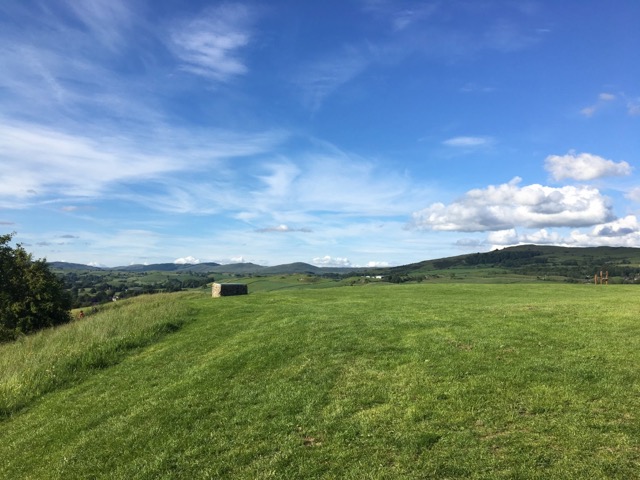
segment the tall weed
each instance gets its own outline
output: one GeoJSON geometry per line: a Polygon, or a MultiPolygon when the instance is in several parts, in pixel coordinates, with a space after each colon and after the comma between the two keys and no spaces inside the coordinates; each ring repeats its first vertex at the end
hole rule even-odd
{"type": "Polygon", "coordinates": [[[176,294],[159,294],[151,296],[144,296],[104,306],[99,312],[68,324],[23,337],[12,343],[0,345],[0,419],[5,418],[26,407],[44,393],[69,385],[80,380],[93,370],[108,367],[119,362],[133,350],[153,343],[168,333],[178,329],[190,318],[189,302],[177,301],[176,294]]]}

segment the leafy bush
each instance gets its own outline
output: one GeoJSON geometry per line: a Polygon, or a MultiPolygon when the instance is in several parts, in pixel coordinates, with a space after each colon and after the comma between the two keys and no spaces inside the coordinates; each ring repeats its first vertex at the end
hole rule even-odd
{"type": "Polygon", "coordinates": [[[34,261],[31,254],[27,253],[19,243],[14,249],[10,244],[13,234],[0,235],[0,342],[15,339],[21,334],[29,333],[40,329],[65,323],[71,319],[69,311],[71,306],[69,298],[65,293],[63,285],[49,269],[44,259],[34,261]]]}

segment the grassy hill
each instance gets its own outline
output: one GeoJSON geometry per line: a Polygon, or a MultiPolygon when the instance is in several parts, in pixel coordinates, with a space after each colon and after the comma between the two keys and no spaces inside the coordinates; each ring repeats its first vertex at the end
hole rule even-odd
{"type": "Polygon", "coordinates": [[[424,283],[402,285],[372,284],[357,288],[316,288],[262,291],[245,296],[215,299],[198,292],[145,296],[110,305],[83,320],[0,347],[0,478],[211,478],[256,479],[279,478],[505,478],[636,478],[640,467],[640,324],[636,321],[640,300],[634,285],[601,286],[558,284],[481,285],[424,283]]]}
{"type": "Polygon", "coordinates": [[[412,264],[378,270],[378,273],[386,275],[425,276],[430,277],[445,276],[451,279],[452,275],[470,280],[493,278],[497,281],[505,281],[498,276],[509,275],[515,281],[514,275],[525,277],[530,280],[544,278],[548,280],[565,281],[592,281],[595,274],[601,270],[608,271],[614,282],[633,282],[640,279],[640,248],[612,247],[575,248],[540,245],[522,245],[489,252],[469,254],[439,259],[429,260],[412,264]]]}
{"type": "Polygon", "coordinates": [[[640,249],[603,247],[595,248],[571,248],[547,246],[526,245],[487,252],[430,260],[391,268],[357,269],[318,267],[300,262],[269,267],[248,263],[221,265],[210,263],[187,265],[166,264],[144,265],[106,269],[56,262],[51,263],[52,270],[63,280],[75,307],[86,307],[110,301],[114,297],[124,298],[149,293],[168,292],[197,288],[207,288],[213,281],[255,283],[258,290],[330,286],[326,280],[334,281],[332,286],[360,284],[373,281],[397,283],[416,282],[441,283],[450,281],[469,283],[507,283],[556,282],[590,283],[598,271],[609,271],[609,283],[640,283],[640,249]]]}

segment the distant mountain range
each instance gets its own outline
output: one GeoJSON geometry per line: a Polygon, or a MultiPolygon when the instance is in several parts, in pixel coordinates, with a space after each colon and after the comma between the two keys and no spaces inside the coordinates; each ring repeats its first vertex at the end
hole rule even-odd
{"type": "Polygon", "coordinates": [[[184,264],[166,263],[147,265],[134,265],[109,268],[102,268],[66,262],[49,262],[52,268],[63,271],[90,270],[141,272],[162,271],[167,272],[189,272],[231,274],[256,274],[267,275],[290,274],[333,274],[364,273],[380,275],[416,275],[429,272],[463,268],[489,268],[498,267],[512,272],[534,274],[553,274],[571,277],[592,276],[596,270],[603,269],[640,271],[640,248],[622,247],[590,247],[586,248],[531,245],[522,245],[481,253],[475,253],[424,261],[395,267],[375,268],[318,267],[307,263],[299,262],[268,267],[250,263],[239,263],[222,265],[217,263],[184,264]]]}
{"type": "Polygon", "coordinates": [[[301,262],[267,267],[251,263],[220,264],[211,262],[207,263],[188,264],[163,263],[146,265],[140,264],[107,268],[108,267],[98,267],[74,263],[57,262],[48,262],[51,268],[64,271],[86,271],[90,270],[103,271],[148,272],[154,271],[175,272],[217,273],[238,274],[260,274],[267,275],[308,273],[317,275],[335,273],[342,274],[352,272],[364,271],[366,269],[360,268],[326,267],[319,267],[301,262]]]}

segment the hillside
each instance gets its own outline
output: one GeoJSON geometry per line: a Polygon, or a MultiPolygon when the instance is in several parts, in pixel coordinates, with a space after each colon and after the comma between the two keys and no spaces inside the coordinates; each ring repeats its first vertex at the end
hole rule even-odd
{"type": "Polygon", "coordinates": [[[48,262],[52,269],[66,272],[75,271],[129,272],[134,273],[150,272],[207,273],[238,274],[260,274],[271,275],[278,274],[309,273],[316,274],[337,273],[342,274],[354,271],[362,271],[364,268],[324,267],[318,267],[302,262],[272,266],[268,267],[248,262],[244,263],[220,264],[211,262],[192,264],[163,263],[159,264],[136,264],[127,266],[109,267],[97,267],[75,263],[59,262],[48,262]]]}
{"type": "Polygon", "coordinates": [[[143,478],[236,479],[310,478],[325,479],[449,478],[453,479],[636,478],[639,467],[640,425],[636,419],[640,398],[635,391],[640,382],[640,332],[636,316],[640,302],[634,286],[597,287],[565,284],[479,285],[449,283],[399,285],[377,284],[366,287],[274,291],[212,300],[205,292],[147,296],[111,304],[85,319],[0,347],[0,478],[74,478],[119,479],[143,478]]]}
{"type": "Polygon", "coordinates": [[[404,275],[429,274],[451,270],[474,268],[490,268],[503,269],[505,273],[517,273],[525,275],[543,275],[576,278],[590,278],[600,269],[608,270],[612,276],[627,276],[640,270],[640,248],[620,247],[596,247],[582,248],[541,245],[522,245],[481,253],[477,253],[427,260],[405,265],[383,268],[369,268],[319,267],[301,262],[266,267],[252,263],[220,264],[215,263],[183,264],[170,263],[102,268],[62,262],[49,262],[54,270],[73,271],[152,272],[207,273],[250,275],[305,274],[313,275],[363,273],[381,275],[404,275]]]}
{"type": "Polygon", "coordinates": [[[221,265],[214,263],[187,265],[172,264],[138,265],[106,269],[56,262],[50,264],[55,272],[64,282],[76,308],[146,293],[168,292],[196,288],[207,288],[213,281],[250,283],[261,290],[271,289],[316,287],[321,284],[309,278],[331,280],[337,285],[361,285],[372,281],[397,283],[416,282],[444,282],[511,283],[544,281],[585,283],[592,282],[596,273],[609,272],[609,283],[640,283],[640,249],[603,247],[595,248],[578,248],[527,245],[486,252],[424,261],[412,264],[387,268],[339,268],[319,267],[300,262],[269,267],[248,263],[221,265]],[[293,278],[268,279],[281,276],[293,278]]]}
{"type": "Polygon", "coordinates": [[[635,281],[640,275],[640,248],[618,247],[599,247],[583,248],[561,247],[541,245],[523,245],[482,253],[477,253],[424,261],[412,264],[377,270],[384,275],[441,275],[461,273],[468,276],[490,275],[494,277],[513,274],[532,277],[546,277],[561,280],[584,281],[592,280],[594,275],[601,270],[609,272],[610,277],[617,277],[618,281],[635,281]]]}

